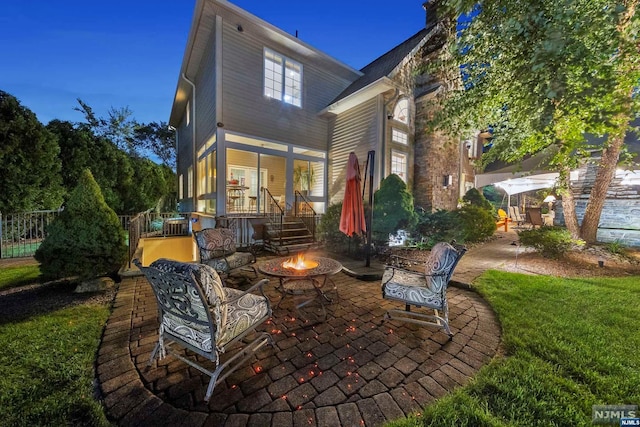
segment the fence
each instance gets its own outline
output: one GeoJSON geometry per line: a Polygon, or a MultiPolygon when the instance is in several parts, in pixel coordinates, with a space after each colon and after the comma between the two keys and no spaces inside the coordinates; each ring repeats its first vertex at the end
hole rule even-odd
{"type": "MultiPolygon", "coordinates": [[[[46,235],[46,228],[62,210],[55,210],[37,211],[7,214],[0,213],[0,258],[17,258],[34,256],[36,250],[46,235]]],[[[183,214],[179,216],[174,213],[155,213],[145,212],[135,216],[129,215],[118,215],[121,225],[129,234],[128,238],[130,251],[134,251],[137,246],[140,236],[164,236],[188,234],[188,214],[183,214]]]]}
{"type": "Polygon", "coordinates": [[[46,228],[62,210],[46,210],[44,211],[36,211],[21,213],[4,214],[0,213],[0,258],[13,258],[33,256],[45,236],[46,228]]]}

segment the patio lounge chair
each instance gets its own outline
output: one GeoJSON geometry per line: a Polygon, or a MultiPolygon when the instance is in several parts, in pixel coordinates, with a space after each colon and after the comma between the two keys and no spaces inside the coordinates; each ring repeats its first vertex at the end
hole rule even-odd
{"type": "Polygon", "coordinates": [[[234,273],[241,272],[251,272],[254,278],[258,277],[257,271],[254,265],[256,258],[254,253],[248,252],[240,252],[236,250],[234,231],[228,228],[207,228],[200,231],[194,231],[194,237],[199,250],[200,262],[214,268],[224,278],[234,273]]]}
{"type": "Polygon", "coordinates": [[[518,207],[516,206],[510,206],[509,208],[511,221],[517,224],[516,225],[516,226],[520,226],[524,224],[525,223],[525,219],[520,212],[518,207]]]}
{"type": "Polygon", "coordinates": [[[257,333],[257,338],[243,346],[241,340],[272,316],[269,300],[264,296],[263,286],[269,283],[267,279],[260,280],[245,292],[224,287],[216,271],[206,265],[180,262],[166,259],[159,259],[147,267],[143,267],[137,259],[133,261],[144,274],[151,285],[157,301],[160,325],[157,343],[148,362],[150,366],[156,357],[164,358],[167,352],[182,361],[211,377],[207,389],[204,400],[209,401],[215,386],[222,381],[260,349],[266,345],[273,345],[272,337],[266,332],[257,333]],[[213,362],[216,368],[212,371],[199,364],[196,357],[185,357],[183,351],[172,349],[173,344],[188,350],[213,362]],[[236,352],[221,364],[220,355],[237,346],[236,352]],[[252,294],[258,289],[263,295],[252,294]]]}
{"type": "Polygon", "coordinates": [[[526,213],[527,219],[527,223],[528,221],[531,225],[533,229],[537,226],[540,227],[544,225],[544,223],[541,212],[541,208],[529,208],[526,213]]]}
{"type": "Polygon", "coordinates": [[[441,328],[452,338],[452,334],[449,327],[446,291],[453,272],[459,260],[466,253],[466,248],[456,245],[455,247],[445,242],[440,242],[432,248],[430,255],[425,264],[424,272],[411,270],[405,267],[415,262],[409,259],[396,256],[392,256],[390,265],[386,265],[382,280],[382,297],[386,299],[400,302],[405,304],[405,310],[394,309],[387,311],[385,318],[398,320],[423,325],[429,325],[441,328]],[[435,314],[427,314],[420,312],[411,312],[411,306],[433,310],[435,314]]]}

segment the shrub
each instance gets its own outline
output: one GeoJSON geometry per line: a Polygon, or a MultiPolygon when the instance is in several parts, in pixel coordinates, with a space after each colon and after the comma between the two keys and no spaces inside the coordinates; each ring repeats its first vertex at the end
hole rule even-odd
{"type": "Polygon", "coordinates": [[[473,206],[479,207],[489,211],[489,212],[493,213],[493,205],[485,198],[483,194],[475,188],[470,188],[463,197],[463,201],[467,204],[473,206]]]}
{"type": "Polygon", "coordinates": [[[406,185],[397,174],[392,174],[382,180],[380,187],[375,193],[372,235],[372,239],[377,246],[388,246],[389,234],[394,234],[400,229],[410,229],[414,227],[417,221],[417,216],[414,210],[412,194],[408,191],[406,185]]]}
{"type": "Polygon", "coordinates": [[[625,256],[627,252],[627,250],[625,246],[619,241],[621,240],[615,240],[615,241],[605,244],[605,249],[610,253],[616,255],[620,255],[625,256]]]}
{"type": "Polygon", "coordinates": [[[432,213],[425,212],[417,214],[418,221],[413,232],[421,237],[418,241],[418,246],[430,249],[437,243],[443,241],[460,240],[461,236],[458,230],[457,224],[459,219],[453,211],[438,210],[432,213]]]}
{"type": "Polygon", "coordinates": [[[360,247],[363,243],[364,239],[356,235],[350,238],[339,230],[339,226],[343,203],[329,205],[318,226],[318,231],[321,239],[328,250],[338,253],[348,253],[351,248],[355,252],[359,252],[360,247]]]}
{"type": "Polygon", "coordinates": [[[482,241],[493,235],[496,229],[494,216],[492,210],[473,205],[467,205],[453,212],[459,221],[458,233],[461,235],[458,239],[466,243],[472,243],[482,241]]]}
{"type": "Polygon", "coordinates": [[[47,229],[47,235],[35,255],[40,264],[41,271],[44,278],[51,279],[76,276],[80,279],[85,279],[115,273],[124,262],[127,252],[124,232],[116,214],[104,201],[100,188],[87,168],[83,173],[77,185],[70,195],[64,209],[47,229]]]}
{"type": "Polygon", "coordinates": [[[549,258],[559,258],[567,251],[576,245],[580,246],[584,245],[584,241],[573,239],[570,233],[566,228],[560,227],[542,227],[537,229],[525,230],[519,232],[519,238],[522,245],[532,247],[544,257],[549,258]]]}

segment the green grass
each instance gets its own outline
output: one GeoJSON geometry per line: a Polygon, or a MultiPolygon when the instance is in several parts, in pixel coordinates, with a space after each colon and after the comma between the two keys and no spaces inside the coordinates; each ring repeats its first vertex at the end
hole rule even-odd
{"type": "Polygon", "coordinates": [[[29,265],[25,266],[11,267],[0,269],[0,290],[34,283],[38,281],[40,276],[39,265],[29,265]]]}
{"type": "MultiPolygon", "coordinates": [[[[103,327],[109,315],[109,306],[86,304],[51,312],[19,322],[0,324],[0,425],[13,426],[100,426],[109,425],[101,405],[93,396],[94,363],[103,327]]],[[[12,287],[18,282],[23,283],[28,272],[23,271],[24,267],[2,269],[0,273],[0,287],[12,287]]]]}
{"type": "Polygon", "coordinates": [[[483,368],[469,384],[427,407],[422,416],[395,421],[389,425],[396,426],[591,426],[592,404],[640,404],[640,285],[637,278],[566,279],[488,271],[478,280],[478,288],[497,313],[503,328],[503,337],[506,353],[505,358],[497,358],[483,368]]]}

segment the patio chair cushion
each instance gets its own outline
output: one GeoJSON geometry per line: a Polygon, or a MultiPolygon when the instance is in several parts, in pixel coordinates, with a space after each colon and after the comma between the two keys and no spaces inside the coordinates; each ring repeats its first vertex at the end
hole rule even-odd
{"type": "Polygon", "coordinates": [[[200,250],[201,261],[207,261],[210,259],[232,254],[236,252],[235,238],[232,230],[225,228],[208,228],[201,231],[194,233],[197,244],[200,250]]]}
{"type": "Polygon", "coordinates": [[[426,284],[431,291],[437,292],[446,287],[453,273],[454,268],[459,258],[458,252],[450,245],[444,242],[440,242],[433,247],[425,264],[426,284]]]}
{"type": "Polygon", "coordinates": [[[224,325],[221,336],[218,342],[219,347],[223,346],[232,339],[241,334],[254,325],[260,322],[263,318],[269,314],[270,307],[267,298],[262,296],[249,293],[244,295],[242,291],[231,288],[224,288],[225,296],[225,301],[234,301],[229,304],[227,321],[224,325]]]}
{"type": "Polygon", "coordinates": [[[254,255],[248,252],[234,252],[234,253],[227,255],[224,257],[208,259],[206,260],[202,259],[201,261],[205,264],[220,272],[227,273],[232,270],[238,268],[245,266],[252,263],[254,259],[254,255]]]}
{"type": "Polygon", "coordinates": [[[227,305],[223,303],[226,297],[225,289],[221,280],[215,269],[207,265],[195,263],[187,263],[161,258],[152,263],[150,266],[164,272],[174,273],[187,276],[192,273],[196,281],[201,287],[213,316],[217,329],[215,334],[216,340],[219,338],[221,326],[226,323],[228,315],[228,309],[227,305]]]}
{"type": "Polygon", "coordinates": [[[399,300],[411,305],[425,306],[438,308],[442,306],[442,293],[433,291],[424,286],[425,282],[424,275],[418,273],[414,274],[404,271],[396,271],[394,275],[390,270],[386,270],[383,276],[384,287],[383,292],[384,297],[387,298],[399,300]],[[392,273],[394,278],[387,279],[392,273]]]}

